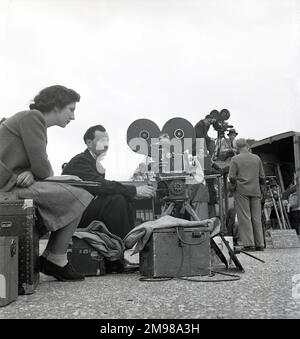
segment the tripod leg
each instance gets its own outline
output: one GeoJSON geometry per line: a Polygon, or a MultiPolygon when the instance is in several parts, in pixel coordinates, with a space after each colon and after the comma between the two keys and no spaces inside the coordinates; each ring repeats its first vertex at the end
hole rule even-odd
{"type": "Polygon", "coordinates": [[[161,215],[161,216],[170,215],[171,215],[172,212],[175,205],[175,203],[173,202],[165,209],[164,209],[161,215]]]}
{"type": "Polygon", "coordinates": [[[240,250],[240,252],[249,256],[263,263],[264,263],[266,262],[261,259],[257,257],[246,252],[247,251],[240,250]]]}
{"type": "Polygon", "coordinates": [[[225,257],[213,238],[211,238],[210,243],[212,250],[213,248],[216,254],[225,265],[226,269],[228,269],[228,263],[225,257]]]}
{"type": "Polygon", "coordinates": [[[192,207],[189,202],[185,202],[184,205],[185,209],[195,221],[199,221],[200,219],[192,207]]]}
{"type": "Polygon", "coordinates": [[[273,202],[274,200],[274,206],[276,215],[279,225],[280,229],[283,229],[283,226],[279,215],[277,203],[274,198],[273,202]]]}
{"type": "Polygon", "coordinates": [[[281,197],[279,197],[279,201],[280,209],[282,217],[283,222],[285,226],[285,229],[291,229],[291,228],[287,214],[284,206],[283,205],[281,197]]]}
{"type": "Polygon", "coordinates": [[[282,223],[284,229],[287,229],[286,224],[285,217],[283,211],[282,205],[280,197],[278,199],[279,208],[281,217],[282,223]]]}
{"type": "Polygon", "coordinates": [[[271,196],[275,211],[276,215],[279,225],[280,229],[282,229],[282,225],[279,215],[277,207],[277,204],[273,194],[272,190],[270,186],[268,186],[271,196]]]}
{"type": "Polygon", "coordinates": [[[228,211],[228,196],[227,179],[228,175],[226,174],[224,174],[223,177],[223,181],[224,197],[224,202],[225,216],[227,215],[228,211]]]}
{"type": "Polygon", "coordinates": [[[242,265],[238,259],[234,252],[229,245],[227,240],[225,238],[221,232],[219,235],[220,236],[228,251],[231,258],[236,266],[241,272],[245,272],[245,271],[242,265]]]}
{"type": "Polygon", "coordinates": [[[284,206],[283,209],[286,219],[288,227],[288,229],[291,229],[291,225],[289,219],[289,217],[285,208],[284,206]]]}

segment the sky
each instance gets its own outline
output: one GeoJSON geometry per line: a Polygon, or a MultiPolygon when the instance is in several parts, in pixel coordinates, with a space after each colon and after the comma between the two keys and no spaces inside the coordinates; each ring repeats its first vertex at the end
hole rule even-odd
{"type": "MultiPolygon", "coordinates": [[[[54,127],[48,128],[48,155],[56,174],[60,174],[62,164],[85,149],[82,137],[87,128],[96,124],[103,124],[110,135],[110,148],[104,162],[107,179],[128,180],[143,157],[131,151],[126,142],[127,129],[132,122],[140,118],[152,119],[161,129],[167,120],[177,117],[185,118],[194,125],[212,110],[226,108],[232,113],[229,122],[239,131],[239,136],[259,140],[272,135],[292,130],[300,132],[300,1],[296,0],[58,0],[0,0],[0,96],[1,102],[0,117],[8,117],[19,111],[27,109],[32,99],[43,87],[59,84],[75,89],[82,96],[75,112],[76,119],[65,128],[54,127]]],[[[217,137],[213,128],[209,133],[211,137],[217,137]]]]}

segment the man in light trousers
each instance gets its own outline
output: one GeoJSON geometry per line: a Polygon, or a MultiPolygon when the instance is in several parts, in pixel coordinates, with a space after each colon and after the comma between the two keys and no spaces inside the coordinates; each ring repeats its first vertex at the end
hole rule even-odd
{"type": "Polygon", "coordinates": [[[258,156],[251,153],[245,139],[238,139],[236,143],[238,154],[231,159],[229,174],[229,179],[234,188],[234,193],[238,222],[238,227],[241,240],[246,251],[264,250],[264,240],[261,216],[261,192],[260,185],[265,184],[265,176],[261,160],[258,156]]]}

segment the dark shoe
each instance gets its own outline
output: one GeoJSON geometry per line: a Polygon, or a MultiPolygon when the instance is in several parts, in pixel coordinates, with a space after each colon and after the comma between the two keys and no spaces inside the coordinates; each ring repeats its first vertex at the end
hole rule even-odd
{"type": "Polygon", "coordinates": [[[46,259],[45,257],[41,256],[39,258],[39,271],[42,272],[43,272],[43,269],[44,263],[46,259]]]}
{"type": "Polygon", "coordinates": [[[245,246],[241,249],[244,251],[248,252],[252,252],[256,251],[256,248],[253,246],[245,246]]]}
{"type": "Polygon", "coordinates": [[[62,281],[81,281],[85,279],[84,275],[81,274],[75,271],[72,265],[69,263],[63,267],[61,267],[49,261],[43,257],[43,258],[40,262],[40,272],[41,272],[46,275],[55,277],[57,280],[62,281]],[[42,266],[41,264],[42,261],[42,266]]]}
{"type": "Polygon", "coordinates": [[[256,251],[264,251],[264,247],[256,247],[256,251]]]}

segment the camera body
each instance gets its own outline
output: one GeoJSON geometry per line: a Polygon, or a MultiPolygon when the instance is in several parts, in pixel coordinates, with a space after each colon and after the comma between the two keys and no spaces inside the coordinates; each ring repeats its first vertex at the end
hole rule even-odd
{"type": "Polygon", "coordinates": [[[213,127],[218,133],[219,134],[224,135],[224,134],[228,129],[233,128],[233,125],[229,125],[227,122],[223,121],[215,121],[217,122],[213,123],[213,127]]]}
{"type": "Polygon", "coordinates": [[[160,201],[184,201],[189,198],[186,180],[187,175],[181,174],[183,175],[174,175],[170,174],[166,175],[160,175],[156,177],[157,183],[157,193],[160,201]]]}
{"type": "Polygon", "coordinates": [[[185,119],[181,118],[174,118],[167,121],[161,130],[153,121],[146,119],[139,119],[133,122],[129,127],[127,131],[127,142],[129,146],[134,152],[145,155],[147,159],[151,159],[149,165],[145,167],[154,175],[157,187],[157,195],[161,203],[172,201],[184,201],[188,199],[188,194],[187,179],[192,176],[188,171],[188,154],[192,154],[196,141],[195,131],[193,125],[185,119]]]}
{"type": "Polygon", "coordinates": [[[227,121],[230,117],[230,112],[226,109],[222,109],[220,112],[216,110],[213,110],[210,114],[210,116],[213,120],[213,128],[218,132],[218,136],[224,136],[224,134],[229,128],[233,128],[233,125],[229,125],[227,121]]]}

